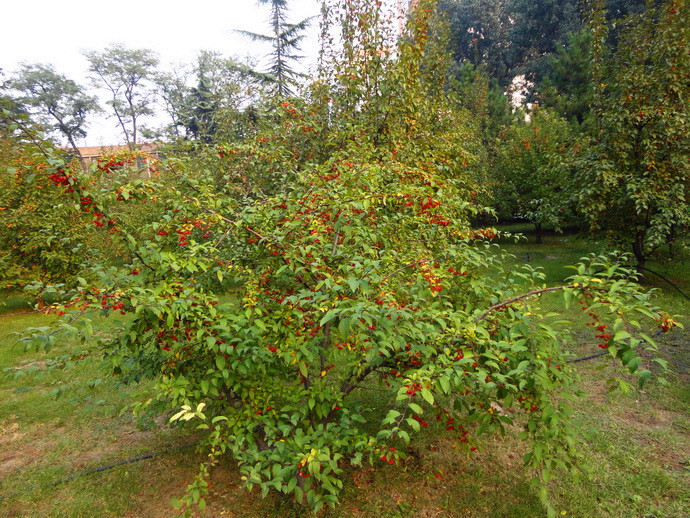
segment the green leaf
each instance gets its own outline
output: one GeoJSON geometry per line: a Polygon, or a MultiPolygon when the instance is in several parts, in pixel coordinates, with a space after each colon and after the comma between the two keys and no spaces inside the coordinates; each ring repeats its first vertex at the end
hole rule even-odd
{"type": "Polygon", "coordinates": [[[652,373],[648,370],[642,370],[637,373],[639,387],[641,390],[648,380],[649,381],[652,377],[652,373]]]}
{"type": "Polygon", "coordinates": [[[349,286],[352,293],[355,293],[360,284],[360,281],[354,277],[349,277],[347,280],[349,286]]]}
{"type": "Polygon", "coordinates": [[[419,432],[421,428],[419,422],[411,418],[407,418],[406,421],[410,427],[416,431],[417,432],[419,432]]]}
{"type": "Polygon", "coordinates": [[[411,409],[418,414],[420,414],[420,416],[423,412],[423,410],[420,405],[419,405],[415,403],[409,403],[408,405],[410,409],[411,409]]]}
{"type": "Polygon", "coordinates": [[[430,404],[433,405],[434,403],[434,397],[430,390],[426,388],[422,388],[421,393],[422,397],[430,404]]]}
{"type": "Polygon", "coordinates": [[[626,366],[632,374],[633,373],[634,373],[640,365],[642,363],[642,359],[639,357],[635,357],[629,363],[628,362],[626,366]]]}
{"type": "Polygon", "coordinates": [[[321,319],[320,324],[322,326],[334,319],[337,315],[339,311],[334,309],[326,313],[326,315],[321,319]]]}
{"type": "Polygon", "coordinates": [[[341,335],[345,336],[348,334],[352,319],[348,318],[341,318],[338,325],[338,329],[341,335]]]}
{"type": "Polygon", "coordinates": [[[286,494],[292,492],[295,488],[297,484],[297,479],[296,477],[292,477],[289,481],[287,485],[285,486],[284,491],[286,494]]]}

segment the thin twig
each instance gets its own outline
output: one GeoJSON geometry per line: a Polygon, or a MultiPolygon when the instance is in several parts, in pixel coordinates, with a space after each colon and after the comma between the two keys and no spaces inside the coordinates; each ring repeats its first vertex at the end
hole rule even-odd
{"type": "Polygon", "coordinates": [[[406,269],[414,266],[418,264],[423,264],[433,261],[430,259],[428,260],[421,260],[410,263],[396,270],[383,278],[380,282],[382,283],[384,282],[391,277],[400,272],[406,269]]]}

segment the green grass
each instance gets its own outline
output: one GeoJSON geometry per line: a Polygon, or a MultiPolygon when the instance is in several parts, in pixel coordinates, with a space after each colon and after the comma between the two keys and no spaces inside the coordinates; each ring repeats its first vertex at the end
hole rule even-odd
{"type": "MultiPolygon", "coordinates": [[[[138,430],[130,412],[121,414],[121,410],[136,398],[143,398],[152,391],[150,384],[141,384],[123,389],[114,378],[110,377],[102,360],[92,356],[70,362],[63,368],[47,369],[46,362],[68,354],[78,356],[84,347],[77,343],[68,343],[48,354],[23,351],[12,334],[29,326],[46,325],[53,317],[41,314],[28,314],[3,319],[0,334],[0,372],[3,376],[0,387],[0,496],[44,484],[82,470],[165,447],[169,443],[175,444],[186,439],[171,431],[151,432],[138,430]],[[88,381],[103,380],[97,387],[89,388],[88,381]],[[61,389],[65,395],[56,398],[56,389],[61,389]]],[[[63,486],[24,494],[0,504],[0,513],[19,516],[121,516],[131,504],[130,494],[138,490],[140,477],[134,475],[148,468],[142,464],[68,483],[63,486]],[[127,471],[131,476],[121,477],[127,471]]]]}
{"type": "MultiPolygon", "coordinates": [[[[35,487],[39,488],[0,502],[0,516],[53,517],[82,517],[105,516],[150,517],[174,515],[169,503],[192,480],[203,457],[187,449],[42,489],[41,485],[83,470],[190,441],[189,437],[164,425],[154,430],[141,430],[125,405],[153,394],[153,385],[145,383],[124,387],[107,374],[106,368],[95,355],[76,360],[59,369],[46,369],[46,362],[66,354],[77,355],[84,345],[71,341],[48,353],[25,352],[14,345],[13,334],[29,326],[45,325],[53,317],[41,314],[25,314],[0,319],[0,385],[0,496],[35,487]],[[92,389],[84,384],[99,377],[104,380],[92,389]],[[62,387],[72,387],[56,398],[53,391],[62,387]],[[34,374],[16,375],[32,369],[34,374]]],[[[599,360],[576,364],[586,396],[575,404],[576,420],[585,434],[584,465],[593,476],[576,481],[565,475],[552,482],[552,494],[557,510],[571,517],[690,517],[690,362],[687,355],[690,333],[686,330],[659,337],[660,354],[675,367],[667,387],[656,384],[625,394],[607,392],[606,378],[622,375],[613,365],[598,371],[599,360]]],[[[455,447],[445,431],[431,425],[427,434],[412,441],[409,458],[400,466],[378,466],[348,471],[340,507],[321,513],[325,517],[415,517],[419,516],[532,518],[545,513],[520,459],[524,449],[513,429],[503,437],[482,437],[479,451],[470,454],[455,447]]],[[[294,518],[306,516],[304,509],[273,494],[262,500],[257,492],[246,493],[233,462],[226,460],[212,473],[212,493],[205,516],[277,517],[294,518]]],[[[516,264],[527,259],[533,267],[543,267],[549,284],[557,283],[570,273],[562,267],[603,246],[574,236],[546,235],[544,245],[505,241],[500,244],[516,257],[516,264]]],[[[577,308],[563,309],[557,292],[541,298],[543,308],[559,311],[559,316],[573,321],[574,355],[589,354],[594,346],[577,308]]],[[[690,303],[656,279],[646,278],[649,287],[660,289],[655,301],[671,313],[684,315],[684,324],[689,327],[690,303]]],[[[690,268],[686,257],[670,262],[660,258],[647,265],[677,283],[685,291],[690,293],[690,268]]],[[[361,391],[357,396],[375,412],[394,404],[376,392],[361,391]]],[[[15,297],[2,312],[13,313],[27,302],[15,297]]]]}

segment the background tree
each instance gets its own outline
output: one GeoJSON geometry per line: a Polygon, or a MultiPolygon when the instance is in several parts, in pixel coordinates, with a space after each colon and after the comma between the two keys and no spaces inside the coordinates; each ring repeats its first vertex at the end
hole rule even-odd
{"type": "Polygon", "coordinates": [[[259,4],[270,4],[271,13],[269,21],[272,31],[272,35],[265,35],[244,31],[237,31],[254,40],[268,43],[274,48],[270,54],[268,67],[261,77],[268,81],[272,86],[273,95],[280,99],[293,95],[298,84],[298,80],[305,75],[295,70],[295,65],[301,57],[298,53],[301,41],[305,38],[304,32],[311,20],[306,19],[294,24],[287,22],[287,0],[259,0],[259,4]]]}
{"type": "Polygon", "coordinates": [[[158,92],[172,121],[172,125],[168,129],[168,133],[188,139],[210,143],[221,138],[233,140],[241,139],[253,130],[249,129],[253,124],[252,115],[260,101],[263,92],[261,83],[249,66],[214,52],[202,51],[198,56],[196,64],[192,67],[178,68],[174,73],[158,74],[155,79],[158,92]]]}
{"type": "Polygon", "coordinates": [[[186,106],[186,101],[189,91],[189,83],[193,74],[192,67],[187,64],[172,65],[172,70],[156,73],[153,79],[155,84],[157,97],[164,111],[171,121],[159,130],[163,136],[177,139],[183,136],[184,120],[186,116],[185,110],[186,106]]]}
{"type": "Polygon", "coordinates": [[[580,204],[595,228],[613,232],[618,241],[630,247],[640,267],[644,267],[646,260],[655,249],[688,229],[690,222],[690,139],[688,131],[690,120],[690,11],[686,0],[668,0],[659,7],[650,7],[642,14],[628,18],[615,51],[603,58],[601,78],[597,83],[597,127],[587,167],[582,168],[580,204]]]}
{"type": "Polygon", "coordinates": [[[37,122],[41,123],[46,130],[53,134],[58,134],[65,138],[77,157],[82,158],[78,151],[77,140],[86,136],[87,116],[99,110],[97,98],[87,94],[82,87],[75,82],[56,72],[52,65],[38,64],[24,64],[16,74],[5,84],[5,88],[17,93],[15,98],[18,103],[26,108],[37,122]]]}
{"type": "Polygon", "coordinates": [[[88,51],[84,53],[89,62],[89,69],[94,75],[92,79],[94,84],[106,88],[111,96],[107,103],[111,108],[125,139],[126,144],[133,147],[137,144],[140,130],[141,118],[153,114],[152,106],[154,91],[150,83],[159,61],[150,50],[144,49],[129,50],[120,44],[113,44],[102,52],[94,51],[88,51]]]}
{"type": "Polygon", "coordinates": [[[559,228],[563,222],[566,212],[565,203],[567,179],[561,176],[561,169],[557,166],[565,152],[570,146],[571,134],[569,125],[562,119],[544,109],[537,109],[529,113],[529,119],[518,119],[501,135],[494,160],[495,180],[494,196],[499,216],[506,219],[521,218],[531,222],[535,228],[537,245],[542,243],[544,227],[559,228]]]}
{"type": "Polygon", "coordinates": [[[509,37],[511,24],[508,11],[508,3],[504,0],[445,0],[440,3],[439,7],[448,17],[451,32],[450,47],[457,62],[461,64],[468,63],[478,67],[482,66],[484,70],[504,88],[508,86],[512,79],[512,65],[510,59],[510,42],[509,37]]]}
{"type": "Polygon", "coordinates": [[[538,96],[539,103],[554,110],[567,120],[581,124],[590,118],[593,101],[592,62],[592,37],[590,29],[584,29],[569,35],[566,44],[558,47],[557,51],[547,58],[546,68],[538,96]]]}
{"type": "Polygon", "coordinates": [[[579,0],[510,0],[508,4],[509,15],[513,21],[511,25],[509,37],[510,41],[511,63],[513,67],[514,73],[526,74],[528,80],[533,81],[542,75],[545,64],[544,58],[555,51],[567,41],[567,34],[578,31],[581,27],[581,16],[579,8],[579,0]]]}
{"type": "MultiPolygon", "coordinates": [[[[584,29],[583,21],[588,19],[589,3],[576,0],[444,0],[441,5],[451,23],[451,49],[458,63],[467,62],[476,65],[484,65],[491,78],[498,81],[502,89],[508,88],[516,77],[524,76],[529,90],[528,102],[543,98],[542,83],[550,77],[547,89],[553,95],[554,82],[558,77],[553,77],[553,68],[567,60],[577,59],[576,77],[570,80],[571,85],[581,84],[579,80],[586,62],[579,59],[586,54],[584,33],[578,38],[573,36],[584,29]],[[557,62],[552,61],[557,53],[557,62]]],[[[607,0],[607,18],[611,26],[607,46],[615,44],[619,28],[612,22],[644,9],[645,0],[607,0]]],[[[556,76],[561,72],[555,71],[556,76]]]]}

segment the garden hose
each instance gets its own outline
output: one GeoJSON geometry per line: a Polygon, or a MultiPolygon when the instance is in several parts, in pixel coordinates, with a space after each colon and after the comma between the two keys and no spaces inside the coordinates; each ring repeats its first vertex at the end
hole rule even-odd
{"type": "Polygon", "coordinates": [[[196,442],[180,446],[166,449],[115,462],[113,463],[81,471],[63,478],[55,480],[39,486],[35,486],[6,495],[0,497],[0,502],[12,498],[41,489],[50,488],[75,479],[85,476],[105,471],[124,465],[156,457],[164,454],[182,450],[197,445],[196,442]]]}

